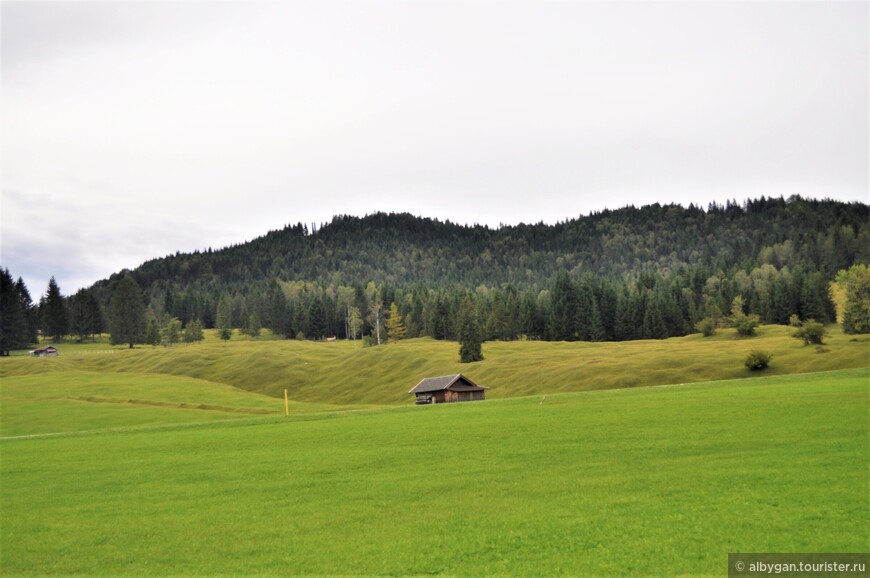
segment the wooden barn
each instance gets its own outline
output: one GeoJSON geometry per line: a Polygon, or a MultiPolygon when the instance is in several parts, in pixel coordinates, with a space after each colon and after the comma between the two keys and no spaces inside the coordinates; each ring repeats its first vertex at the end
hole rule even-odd
{"type": "Polygon", "coordinates": [[[55,347],[51,346],[46,346],[35,349],[29,353],[33,356],[58,356],[58,351],[55,347]]]}
{"type": "Polygon", "coordinates": [[[460,374],[447,376],[427,378],[420,381],[409,393],[416,395],[416,404],[447,403],[452,402],[484,400],[486,388],[475,384],[469,379],[460,374]]]}

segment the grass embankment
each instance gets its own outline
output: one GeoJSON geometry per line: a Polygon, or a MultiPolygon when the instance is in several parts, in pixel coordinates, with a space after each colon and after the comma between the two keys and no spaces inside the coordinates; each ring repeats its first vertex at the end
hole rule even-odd
{"type": "MultiPolygon", "coordinates": [[[[158,575],[250,574],[665,575],[725,575],[728,552],[858,552],[870,550],[866,522],[870,514],[868,370],[687,385],[551,395],[474,403],[268,418],[256,423],[218,422],[197,427],[2,441],[2,559],[3,574],[158,575]]],[[[375,352],[389,359],[402,345],[375,352]]],[[[489,348],[491,358],[502,359],[501,345],[489,348]]]]}
{"type": "Polygon", "coordinates": [[[459,364],[457,343],[418,339],[364,349],[360,342],[232,341],[223,344],[210,335],[205,343],[162,348],[119,349],[109,354],[70,355],[76,352],[75,345],[61,345],[62,356],[53,359],[13,358],[0,360],[0,377],[74,371],[175,375],[205,380],[280,398],[287,387],[293,400],[312,403],[347,404],[389,404],[412,403],[407,391],[423,377],[463,373],[478,383],[491,388],[486,397],[493,399],[532,394],[579,391],[748,377],[754,375],[743,367],[743,359],[750,349],[763,349],[773,354],[773,362],[766,375],[804,373],[870,365],[870,338],[844,335],[837,326],[832,326],[824,348],[808,347],[790,336],[794,329],[780,326],[762,326],[757,337],[737,338],[733,330],[723,330],[709,339],[696,335],[659,341],[640,341],[616,343],[491,342],[484,344],[485,361],[472,364],[459,364]]]}

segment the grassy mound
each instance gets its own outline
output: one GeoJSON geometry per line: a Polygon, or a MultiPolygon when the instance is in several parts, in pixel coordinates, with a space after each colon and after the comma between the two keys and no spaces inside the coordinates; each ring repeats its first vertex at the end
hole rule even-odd
{"type": "Polygon", "coordinates": [[[750,349],[764,349],[774,356],[766,375],[804,373],[870,365],[870,341],[852,338],[833,328],[824,348],[806,347],[790,336],[794,329],[780,326],[763,326],[755,338],[737,338],[733,330],[723,330],[709,339],[696,335],[665,340],[612,343],[494,342],[484,344],[485,361],[472,364],[458,363],[458,344],[421,338],[364,349],[360,342],[303,342],[280,340],[219,342],[211,335],[206,343],[166,348],[117,349],[111,352],[76,355],[76,346],[63,345],[61,357],[50,359],[15,357],[0,361],[0,376],[33,375],[62,371],[175,375],[194,378],[280,398],[287,387],[293,400],[311,403],[342,404],[411,404],[407,391],[423,377],[463,373],[479,384],[491,387],[486,396],[494,399],[541,393],[567,392],[750,377],[742,362],[750,349]]]}

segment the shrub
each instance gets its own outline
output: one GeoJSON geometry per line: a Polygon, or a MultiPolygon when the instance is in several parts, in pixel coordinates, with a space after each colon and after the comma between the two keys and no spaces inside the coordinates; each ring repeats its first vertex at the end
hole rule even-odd
{"type": "Polygon", "coordinates": [[[796,332],[791,335],[795,338],[800,339],[806,344],[822,345],[826,332],[826,330],[823,324],[812,320],[807,320],[796,332]]]}
{"type": "Polygon", "coordinates": [[[732,314],[730,318],[731,323],[736,329],[738,334],[742,336],[751,336],[755,334],[755,331],[760,322],[760,317],[756,314],[750,314],[748,315],[743,312],[743,301],[742,297],[738,296],[734,298],[732,305],[732,314]]]}
{"type": "Polygon", "coordinates": [[[734,325],[737,330],[737,333],[742,336],[750,336],[754,335],[756,329],[760,323],[760,317],[756,314],[750,314],[734,319],[734,325]]]}
{"type": "Polygon", "coordinates": [[[700,321],[695,325],[695,329],[700,332],[701,332],[704,337],[708,337],[713,336],[715,332],[717,327],[715,321],[710,317],[706,317],[700,321]]]}
{"type": "Polygon", "coordinates": [[[751,371],[754,371],[766,369],[769,365],[772,355],[766,351],[756,350],[751,350],[745,359],[744,363],[745,367],[751,371]]]}

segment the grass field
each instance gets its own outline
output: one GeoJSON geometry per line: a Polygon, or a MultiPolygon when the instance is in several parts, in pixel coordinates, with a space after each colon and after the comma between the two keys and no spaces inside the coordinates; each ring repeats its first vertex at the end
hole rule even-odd
{"type": "MultiPolygon", "coordinates": [[[[284,415],[284,405],[282,400],[194,378],[155,374],[109,373],[72,371],[59,371],[46,374],[4,377],[0,391],[0,409],[2,413],[0,437],[83,431],[92,429],[123,428],[174,423],[190,423],[262,415],[284,415]]],[[[326,404],[294,402],[289,403],[292,413],[346,409],[326,404]]]]}
{"type": "Polygon", "coordinates": [[[205,343],[169,348],[109,348],[106,343],[61,344],[58,358],[13,357],[0,362],[0,575],[106,575],[110,576],[332,574],[423,575],[725,575],[728,551],[870,551],[870,341],[833,332],[822,349],[802,346],[784,327],[762,327],[758,337],[740,340],[728,329],[715,336],[621,343],[485,343],[485,362],[459,365],[456,344],[423,339],[364,349],[360,343],[238,339],[224,344],[210,335],[205,343]],[[421,377],[458,372],[490,387],[487,402],[416,408],[407,392],[421,377]],[[742,366],[743,356],[753,347],[774,353],[772,367],[757,379],[742,366]],[[283,388],[291,392],[290,417],[284,417],[283,388]]]}
{"type": "Polygon", "coordinates": [[[294,401],[319,404],[357,405],[408,404],[413,401],[407,393],[421,378],[462,372],[477,383],[491,388],[486,397],[494,399],[536,394],[740,378],[753,376],[742,364],[747,351],[758,348],[774,354],[767,376],[870,366],[870,338],[844,335],[837,326],[832,326],[824,348],[808,347],[790,336],[794,329],[780,326],[762,326],[757,337],[737,338],[733,330],[722,330],[710,339],[697,335],[658,341],[639,341],[615,343],[485,342],[483,363],[459,364],[457,343],[420,338],[365,349],[359,341],[314,342],[234,340],[223,344],[210,333],[205,343],[164,348],[117,349],[101,354],[91,345],[61,344],[59,358],[14,357],[0,361],[0,377],[76,372],[123,373],[180,376],[203,380],[280,398],[286,387],[294,401]]]}
{"type": "MultiPolygon", "coordinates": [[[[291,416],[242,414],[240,419],[178,424],[174,406],[152,406],[150,410],[172,414],[159,426],[119,428],[83,433],[104,426],[98,412],[91,423],[85,414],[47,430],[68,428],[76,434],[1,440],[2,512],[0,566],[4,575],[94,575],[107,576],[332,574],[585,575],[725,575],[728,551],[870,551],[870,474],[870,388],[867,368],[825,373],[672,386],[557,394],[442,406],[384,408],[342,413],[297,413],[291,416]]],[[[181,390],[203,388],[214,401],[238,409],[268,409],[270,399],[193,380],[166,381],[154,377],[152,397],[175,403],[190,397],[181,390]]],[[[33,391],[35,377],[2,380],[35,404],[64,392],[33,391]]],[[[112,395],[113,375],[89,392],[81,380],[79,395],[112,395]]],[[[123,385],[130,396],[139,390],[132,381],[123,385]]],[[[66,419],[59,410],[45,420],[66,419]]]]}

